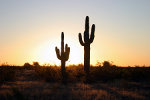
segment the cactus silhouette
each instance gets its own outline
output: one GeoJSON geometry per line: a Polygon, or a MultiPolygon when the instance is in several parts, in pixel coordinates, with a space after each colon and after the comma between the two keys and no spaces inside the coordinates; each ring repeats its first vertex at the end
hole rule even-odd
{"type": "Polygon", "coordinates": [[[95,26],[93,23],[91,30],[91,34],[89,38],[89,18],[90,17],[86,16],[85,25],[84,38],[84,42],[83,42],[81,33],[79,33],[79,41],[82,46],[84,46],[84,70],[88,78],[90,66],[90,44],[93,42],[94,38],[95,26]]]}
{"type": "Polygon", "coordinates": [[[69,59],[70,47],[69,48],[67,43],[65,46],[65,52],[64,49],[64,34],[62,31],[61,38],[61,53],[60,51],[56,46],[55,48],[56,54],[58,59],[61,60],[61,71],[63,79],[66,77],[66,71],[65,66],[65,62],[69,59]]]}

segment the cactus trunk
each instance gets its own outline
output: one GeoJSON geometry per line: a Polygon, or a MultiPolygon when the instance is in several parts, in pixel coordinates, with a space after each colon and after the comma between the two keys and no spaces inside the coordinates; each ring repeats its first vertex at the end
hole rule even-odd
{"type": "Polygon", "coordinates": [[[88,45],[84,46],[84,71],[88,74],[89,74],[90,62],[90,44],[86,44],[88,45]]]}
{"type": "Polygon", "coordinates": [[[66,72],[65,67],[65,62],[64,58],[65,60],[64,53],[64,35],[61,35],[61,56],[63,57],[61,61],[61,70],[62,76],[66,75],[64,73],[66,72]]]}
{"type": "Polygon", "coordinates": [[[66,74],[65,61],[61,60],[61,71],[63,80],[65,80],[66,74]]]}

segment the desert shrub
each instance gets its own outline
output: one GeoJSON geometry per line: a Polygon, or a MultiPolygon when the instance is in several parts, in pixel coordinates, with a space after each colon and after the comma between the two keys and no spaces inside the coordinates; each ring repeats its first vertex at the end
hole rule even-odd
{"type": "Polygon", "coordinates": [[[32,67],[32,65],[31,64],[27,62],[28,63],[26,63],[22,66],[26,69],[31,69],[32,67]]]}
{"type": "Polygon", "coordinates": [[[13,81],[14,80],[16,76],[16,72],[15,68],[12,67],[14,66],[0,66],[0,83],[2,83],[6,81],[13,81]]]}
{"type": "Polygon", "coordinates": [[[33,66],[38,67],[40,66],[39,62],[33,62],[33,66]]]}
{"type": "MultiPolygon", "coordinates": [[[[150,80],[150,68],[148,67],[122,67],[110,66],[110,65],[112,64],[105,64],[108,65],[111,67],[97,67],[91,66],[90,71],[90,82],[95,82],[102,81],[106,82],[107,81],[111,81],[120,79],[134,81],[145,81],[150,80]]],[[[61,67],[54,66],[49,67],[41,67],[35,68],[36,77],[37,75],[40,78],[50,82],[60,82],[62,77],[61,75],[60,68],[61,67]]],[[[84,82],[85,80],[85,76],[84,69],[82,65],[71,65],[66,67],[66,71],[67,75],[66,76],[67,82],[72,82],[70,83],[79,82],[84,82]]]]}
{"type": "Polygon", "coordinates": [[[97,68],[92,68],[91,73],[91,74],[93,81],[107,81],[110,80],[108,81],[115,79],[113,78],[118,78],[119,72],[118,73],[116,67],[115,69],[110,67],[109,68],[107,67],[95,67],[97,68]]]}
{"type": "Polygon", "coordinates": [[[61,77],[60,68],[54,67],[39,67],[35,69],[35,73],[36,77],[41,78],[39,79],[44,79],[45,81],[52,82],[60,81],[61,79],[61,77]]]}
{"type": "Polygon", "coordinates": [[[103,63],[103,67],[107,67],[105,68],[110,67],[111,67],[111,63],[108,61],[104,61],[103,63]]]}
{"type": "MultiPolygon", "coordinates": [[[[44,67],[40,66],[42,67],[35,68],[35,73],[36,77],[41,78],[39,79],[43,79],[48,82],[59,82],[63,79],[62,78],[60,67],[55,66],[54,68],[54,66],[44,67]]],[[[66,78],[67,82],[72,82],[70,83],[75,82],[83,82],[85,80],[85,76],[83,66],[72,65],[68,67],[66,67],[66,78]]]]}
{"type": "Polygon", "coordinates": [[[150,68],[143,67],[139,68],[141,67],[136,67],[132,69],[131,72],[132,76],[131,77],[132,80],[137,81],[150,80],[150,76],[149,78],[150,74],[150,68]]]}
{"type": "Polygon", "coordinates": [[[138,68],[134,67],[94,67],[96,68],[91,68],[91,75],[93,80],[96,81],[110,81],[118,79],[123,79],[133,81],[145,81],[150,80],[150,68],[148,67],[136,67],[138,68]]]}
{"type": "Polygon", "coordinates": [[[78,81],[83,82],[85,80],[85,76],[84,69],[82,65],[75,65],[67,67],[67,70],[66,70],[68,77],[68,82],[80,82],[78,81]]]}
{"type": "Polygon", "coordinates": [[[112,64],[112,62],[106,61],[105,60],[102,64],[102,67],[109,68],[110,67],[114,68],[118,66],[112,64]]]}

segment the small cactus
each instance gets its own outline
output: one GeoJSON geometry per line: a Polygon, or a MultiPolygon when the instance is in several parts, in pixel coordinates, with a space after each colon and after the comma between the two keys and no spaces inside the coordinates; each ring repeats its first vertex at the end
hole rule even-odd
{"type": "Polygon", "coordinates": [[[95,26],[93,23],[91,30],[91,34],[89,38],[89,18],[90,17],[86,16],[85,25],[84,38],[84,42],[83,42],[81,33],[79,33],[79,41],[82,46],[84,46],[84,70],[88,78],[89,75],[90,63],[90,44],[93,42],[94,38],[95,26]]]}
{"type": "Polygon", "coordinates": [[[69,59],[70,47],[69,48],[67,43],[65,46],[65,51],[64,48],[64,34],[62,31],[61,38],[61,53],[60,51],[56,46],[55,48],[56,54],[58,59],[61,60],[61,71],[63,79],[66,77],[66,73],[65,62],[69,59]]]}

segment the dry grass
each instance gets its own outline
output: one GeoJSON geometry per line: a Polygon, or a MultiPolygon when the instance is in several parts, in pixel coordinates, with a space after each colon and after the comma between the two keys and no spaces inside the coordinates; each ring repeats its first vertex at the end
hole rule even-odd
{"type": "MultiPolygon", "coordinates": [[[[90,82],[93,83],[101,81],[105,82],[109,81],[118,80],[122,79],[130,81],[150,81],[150,77],[149,79],[150,73],[150,67],[91,67],[90,74],[90,82]]],[[[50,82],[60,82],[61,80],[61,76],[60,67],[55,67],[51,66],[49,67],[39,67],[34,69],[35,71],[36,76],[50,82]]],[[[66,68],[67,76],[67,82],[72,82],[70,83],[79,82],[84,82],[85,80],[85,76],[84,69],[82,65],[73,65],[66,68]]]]}
{"type": "Polygon", "coordinates": [[[150,74],[149,71],[150,69],[145,67],[141,68],[123,68],[117,67],[113,68],[93,67],[91,69],[91,84],[86,84],[84,83],[85,77],[82,64],[77,66],[73,65],[69,67],[67,67],[67,76],[68,74],[67,81],[69,83],[65,84],[67,85],[61,84],[61,77],[60,68],[55,66],[48,67],[44,66],[42,67],[38,66],[22,67],[15,67],[5,66],[3,70],[2,65],[1,67],[1,72],[6,71],[7,74],[4,74],[0,73],[1,75],[5,76],[5,82],[6,83],[1,84],[0,87],[0,100],[149,100],[150,98],[150,81],[149,76],[145,76],[150,74]],[[6,80],[6,79],[12,79],[7,81],[6,80]],[[141,75],[139,78],[139,74],[141,75]]]}
{"type": "Polygon", "coordinates": [[[3,82],[11,81],[15,80],[16,76],[16,71],[17,71],[14,67],[10,66],[0,66],[0,84],[5,83],[3,82]]]}
{"type": "MultiPolygon", "coordinates": [[[[150,94],[150,90],[136,87],[128,89],[129,88],[118,87],[115,83],[120,82],[118,83],[123,84],[119,81],[118,81],[114,83],[98,83],[93,84],[75,83],[70,83],[66,85],[65,85],[58,83],[51,83],[36,81],[27,81],[25,82],[19,81],[15,82],[12,82],[1,86],[0,96],[1,100],[2,100],[2,97],[5,100],[9,100],[10,97],[15,99],[17,98],[18,100],[22,99],[27,100],[136,100],[148,100],[150,99],[149,92],[150,94]]],[[[147,88],[150,88],[150,85],[148,85],[147,88]]]]}

